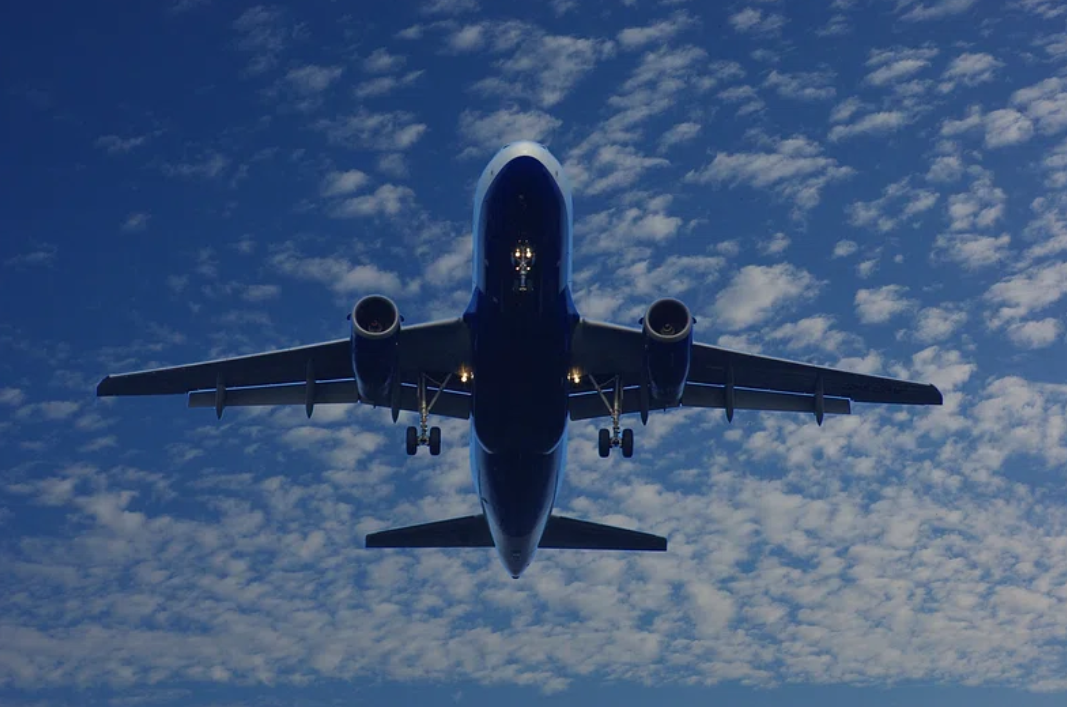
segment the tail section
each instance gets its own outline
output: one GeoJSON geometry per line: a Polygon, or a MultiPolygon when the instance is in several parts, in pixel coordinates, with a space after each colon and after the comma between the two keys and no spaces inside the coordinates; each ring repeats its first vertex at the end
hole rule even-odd
{"type": "MultiPolygon", "coordinates": [[[[578,549],[632,551],[666,551],[668,542],[665,538],[647,533],[558,516],[550,516],[538,547],[544,549],[578,549]]],[[[484,515],[474,515],[465,517],[393,529],[370,534],[366,538],[366,548],[443,548],[466,547],[495,547],[484,515]]]]}

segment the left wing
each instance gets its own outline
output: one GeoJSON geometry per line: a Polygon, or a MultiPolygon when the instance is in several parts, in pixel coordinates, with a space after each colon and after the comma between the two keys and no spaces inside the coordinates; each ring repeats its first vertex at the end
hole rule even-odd
{"type": "MultiPolygon", "coordinates": [[[[97,386],[97,396],[168,395],[190,393],[189,407],[217,407],[251,405],[305,404],[309,407],[319,403],[360,403],[353,377],[350,339],[346,338],[294,348],[196,363],[107,376],[97,386]]],[[[466,323],[458,318],[400,328],[399,336],[399,367],[403,386],[400,397],[400,410],[418,410],[413,386],[422,373],[441,379],[470,361],[470,343],[466,323]]],[[[465,386],[456,380],[445,389],[433,412],[447,416],[465,418],[469,416],[469,397],[465,386]]],[[[361,401],[384,405],[388,401],[361,401]]]]}
{"type": "MultiPolygon", "coordinates": [[[[850,412],[849,401],[875,403],[929,405],[941,405],[943,401],[940,391],[934,385],[852,372],[794,361],[741,352],[710,345],[693,343],[689,374],[681,402],[682,406],[816,412],[820,405],[827,414],[846,414],[850,412]]],[[[644,333],[640,330],[582,319],[574,331],[572,364],[582,372],[599,376],[620,376],[623,387],[637,389],[642,383],[642,368],[644,364],[644,333]]],[[[585,388],[572,398],[572,419],[607,416],[609,412],[596,393],[585,388]]],[[[623,413],[639,411],[639,396],[623,397],[623,413]]]]}

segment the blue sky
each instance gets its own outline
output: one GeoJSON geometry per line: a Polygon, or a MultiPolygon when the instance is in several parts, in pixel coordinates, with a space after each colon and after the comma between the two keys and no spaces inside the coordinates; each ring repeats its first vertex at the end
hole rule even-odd
{"type": "Polygon", "coordinates": [[[643,704],[1059,704],[1067,687],[1067,402],[1064,301],[1067,290],[1067,9],[1052,0],[747,0],[725,3],[622,1],[492,4],[484,0],[266,5],[183,0],[106,8],[50,1],[6,7],[0,25],[0,59],[5,67],[0,267],[0,623],[0,703],[197,705],[386,703],[643,704]],[[96,400],[93,387],[106,374],[344,337],[351,304],[372,290],[394,296],[408,322],[456,315],[469,297],[471,200],[475,181],[493,151],[515,137],[542,140],[565,165],[575,189],[575,300],[585,316],[632,325],[656,296],[680,296],[697,315],[700,340],[774,355],[937,383],[946,399],[937,410],[861,405],[818,428],[809,417],[675,410],[638,427],[635,459],[596,457],[596,423],[573,424],[561,513],[668,535],[670,552],[654,556],[542,552],[519,582],[510,580],[491,551],[380,552],[360,549],[367,531],[474,512],[464,425],[446,420],[443,456],[404,456],[402,432],[382,411],[355,407],[228,410],[221,422],[177,398],[96,400]]]}

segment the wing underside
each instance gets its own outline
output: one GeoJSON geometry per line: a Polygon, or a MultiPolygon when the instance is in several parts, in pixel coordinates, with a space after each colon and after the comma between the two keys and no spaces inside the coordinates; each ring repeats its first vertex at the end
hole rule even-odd
{"type": "MultiPolygon", "coordinates": [[[[838,414],[851,414],[851,402],[921,405],[942,405],[942,395],[934,385],[847,371],[783,359],[735,351],[711,345],[694,343],[689,374],[681,401],[681,406],[838,414]]],[[[642,368],[644,364],[644,334],[640,330],[582,319],[574,331],[573,363],[576,368],[590,375],[607,378],[618,376],[624,391],[638,391],[642,381],[642,368]]],[[[576,420],[608,416],[609,409],[590,385],[578,385],[571,399],[571,418],[576,420]]],[[[622,414],[640,412],[640,395],[623,395],[622,414]]]]}
{"type": "MultiPolygon", "coordinates": [[[[219,415],[226,406],[305,405],[308,411],[318,404],[368,403],[388,406],[391,401],[361,400],[353,378],[350,340],[346,338],[288,349],[109,376],[103,379],[97,387],[97,396],[131,396],[189,394],[188,407],[215,407],[219,415]]],[[[420,374],[441,382],[470,360],[469,333],[465,322],[458,318],[401,328],[398,348],[401,385],[398,397],[400,410],[418,411],[416,387],[420,374]]],[[[470,413],[470,388],[453,376],[445,386],[430,384],[429,394],[440,392],[432,412],[442,416],[466,419],[470,413]]]]}

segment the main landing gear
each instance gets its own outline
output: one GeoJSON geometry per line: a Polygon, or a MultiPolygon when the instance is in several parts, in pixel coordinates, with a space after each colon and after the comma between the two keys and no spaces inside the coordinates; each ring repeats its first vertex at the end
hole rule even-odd
{"type": "Polygon", "coordinates": [[[410,456],[415,455],[419,446],[428,446],[431,455],[436,456],[440,454],[441,448],[441,431],[438,426],[428,427],[428,416],[434,405],[452,377],[452,373],[448,375],[443,382],[439,383],[420,373],[417,388],[417,394],[420,419],[419,427],[409,426],[406,431],[406,453],[410,456]],[[428,381],[438,387],[433,398],[428,400],[427,389],[426,385],[428,381]]]}
{"type": "Polygon", "coordinates": [[[613,376],[613,395],[610,401],[594,377],[590,374],[589,378],[600,397],[609,411],[612,421],[612,430],[600,428],[598,436],[598,452],[600,457],[607,458],[613,447],[621,447],[623,458],[632,458],[634,450],[634,435],[632,429],[620,429],[620,418],[622,411],[622,402],[623,394],[621,377],[613,376]]]}

